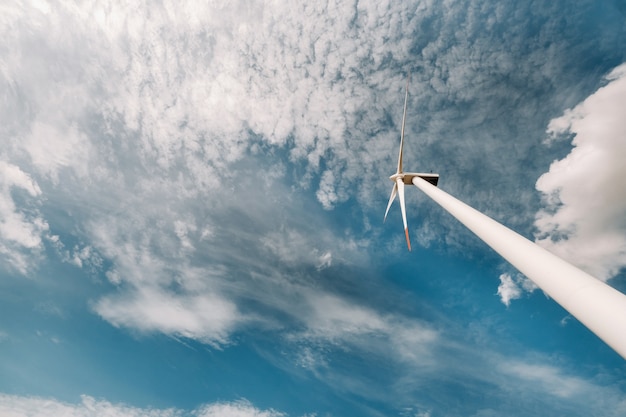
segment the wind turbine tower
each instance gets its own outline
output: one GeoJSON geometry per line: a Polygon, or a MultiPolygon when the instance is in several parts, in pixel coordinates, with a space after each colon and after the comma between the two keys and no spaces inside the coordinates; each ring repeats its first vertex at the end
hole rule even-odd
{"type": "Polygon", "coordinates": [[[439,174],[404,173],[402,167],[404,132],[408,95],[409,75],[406,88],[399,157],[396,173],[389,177],[394,184],[385,215],[385,220],[396,195],[399,196],[407,246],[411,251],[404,199],[404,184],[413,184],[458,220],[535,284],[624,358],[626,360],[626,295],[576,267],[459,200],[437,187],[439,174]]]}

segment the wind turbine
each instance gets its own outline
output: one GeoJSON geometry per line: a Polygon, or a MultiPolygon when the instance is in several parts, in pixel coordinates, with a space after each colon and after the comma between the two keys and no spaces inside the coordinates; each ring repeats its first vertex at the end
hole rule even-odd
{"type": "Polygon", "coordinates": [[[567,311],[618,353],[626,360],[626,295],[553,254],[545,249],[466,204],[437,187],[439,174],[403,173],[402,166],[403,145],[409,81],[407,81],[398,165],[396,173],[389,177],[394,183],[385,218],[397,193],[400,197],[400,201],[408,248],[411,250],[407,226],[404,199],[404,184],[413,184],[448,212],[533,282],[567,311]]]}
{"type": "Polygon", "coordinates": [[[390,208],[397,194],[399,197],[405,234],[408,250],[411,251],[411,247],[406,216],[404,186],[406,184],[411,185],[414,177],[419,177],[436,186],[439,178],[439,174],[425,173],[404,173],[402,164],[405,126],[408,98],[408,90],[410,79],[410,73],[408,73],[405,94],[404,108],[402,121],[400,143],[400,148],[396,173],[388,177],[394,183],[391,194],[384,217],[385,222],[390,208]]]}

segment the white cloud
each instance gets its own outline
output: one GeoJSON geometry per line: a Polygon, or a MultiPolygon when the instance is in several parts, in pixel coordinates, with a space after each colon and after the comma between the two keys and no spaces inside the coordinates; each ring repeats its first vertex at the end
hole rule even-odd
{"type": "Polygon", "coordinates": [[[380,334],[388,332],[388,325],[380,315],[366,307],[359,306],[351,303],[346,300],[339,297],[327,294],[311,294],[309,302],[313,310],[308,318],[308,327],[312,337],[322,337],[329,340],[345,338],[368,334],[380,334]]]}
{"type": "Polygon", "coordinates": [[[287,147],[293,159],[305,161],[307,171],[318,171],[321,158],[337,159],[323,176],[318,192],[322,204],[327,208],[350,197],[337,184],[355,179],[362,171],[357,156],[378,161],[392,144],[380,145],[374,136],[359,133],[359,146],[350,145],[346,133],[359,113],[358,132],[368,132],[389,107],[374,93],[393,78],[386,74],[370,81],[359,72],[363,59],[407,56],[408,44],[391,42],[382,49],[381,40],[402,38],[402,27],[389,27],[387,15],[402,20],[400,6],[381,8],[375,3],[360,3],[358,12],[349,4],[295,5],[261,1],[217,3],[190,2],[185,8],[169,1],[152,2],[131,6],[112,1],[73,6],[62,3],[44,10],[33,5],[10,9],[3,16],[4,37],[12,46],[2,73],[8,98],[5,114],[21,109],[28,110],[7,119],[29,116],[23,123],[12,125],[8,136],[15,154],[26,155],[38,172],[56,184],[63,169],[79,177],[107,175],[116,164],[117,149],[150,171],[187,167],[190,181],[200,188],[218,186],[225,167],[241,158],[252,141],[287,147]],[[363,37],[355,26],[354,18],[363,19],[369,34],[363,37]],[[347,167],[349,174],[345,179],[338,174],[347,167]]]}
{"type": "Polygon", "coordinates": [[[265,411],[255,408],[252,404],[247,401],[237,401],[239,402],[221,403],[217,403],[206,406],[198,410],[195,414],[198,417],[276,417],[285,416],[285,414],[274,410],[269,410],[265,411]]]}
{"type": "Polygon", "coordinates": [[[317,197],[325,209],[330,209],[338,202],[339,198],[334,187],[335,182],[334,175],[332,171],[325,171],[322,176],[319,189],[316,194],[317,197]]]}
{"type": "Polygon", "coordinates": [[[535,187],[543,193],[546,207],[538,213],[535,224],[539,231],[537,242],[546,248],[603,280],[609,279],[626,265],[626,191],[622,178],[626,177],[626,126],[624,122],[626,115],[626,63],[611,72],[607,78],[609,83],[598,90],[573,109],[566,111],[564,115],[551,121],[547,131],[554,137],[566,134],[573,135],[573,149],[564,159],[552,163],[550,170],[539,178],[535,187]]]}
{"type": "Polygon", "coordinates": [[[5,417],[123,417],[178,417],[182,415],[181,411],[170,409],[162,410],[146,409],[142,409],[120,404],[115,404],[102,400],[97,400],[88,396],[81,396],[81,404],[74,404],[66,403],[53,399],[0,394],[0,414],[5,417]]]}
{"type": "Polygon", "coordinates": [[[511,273],[504,273],[499,276],[500,283],[497,290],[497,294],[500,298],[503,304],[510,306],[511,301],[522,297],[524,291],[530,293],[538,289],[535,283],[523,275],[517,272],[511,273]]]}
{"type": "Polygon", "coordinates": [[[502,303],[509,307],[511,300],[520,298],[523,292],[510,275],[505,273],[500,275],[499,278],[501,283],[498,287],[497,292],[501,299],[502,303]]]}
{"type": "MultiPolygon", "coordinates": [[[[393,314],[382,314],[368,307],[356,304],[346,299],[333,295],[309,291],[306,297],[311,311],[305,312],[301,318],[306,321],[307,329],[304,333],[291,335],[293,339],[329,343],[341,348],[356,348],[362,352],[368,352],[413,366],[423,366],[432,363],[432,351],[439,340],[439,333],[420,321],[393,314]]],[[[306,358],[313,359],[314,355],[308,353],[306,358]]]]}
{"type": "MultiPolygon", "coordinates": [[[[58,127],[46,124],[37,120],[31,128],[31,132],[21,141],[22,149],[27,152],[33,165],[40,173],[48,178],[54,183],[58,183],[60,172],[64,169],[71,169],[73,174],[84,177],[88,174],[91,144],[85,133],[79,130],[75,124],[68,125],[58,127]]],[[[68,104],[47,103],[51,106],[68,104]]]]}
{"type": "Polygon", "coordinates": [[[12,197],[11,192],[15,189],[25,190],[32,197],[38,197],[41,193],[37,183],[32,180],[30,176],[14,165],[0,161],[0,189],[2,193],[0,203],[0,207],[2,220],[0,223],[0,235],[4,241],[8,241],[25,248],[38,248],[41,244],[41,234],[47,227],[44,221],[39,217],[28,219],[27,214],[19,211],[12,197]]]}
{"type": "MultiPolygon", "coordinates": [[[[119,199],[117,211],[122,211],[125,216],[113,216],[90,213],[93,218],[83,222],[86,235],[91,244],[88,248],[77,247],[74,252],[79,255],[97,250],[101,257],[111,262],[113,266],[104,273],[115,290],[92,303],[95,312],[116,326],[143,332],[160,332],[174,336],[191,338],[219,347],[231,342],[231,333],[254,322],[279,329],[283,326],[266,313],[276,312],[300,320],[301,307],[299,301],[311,286],[320,286],[316,274],[333,266],[362,260],[361,244],[348,237],[337,236],[320,216],[320,210],[303,209],[301,201],[291,201],[290,190],[278,181],[266,178],[260,183],[242,170],[241,177],[224,182],[225,189],[233,190],[218,200],[199,201],[179,194],[177,186],[165,183],[153,190],[141,190],[140,198],[131,195],[127,199],[119,199]],[[249,300],[255,300],[263,314],[248,306],[249,300]]],[[[253,165],[248,169],[253,173],[261,169],[253,165]]]]}
{"type": "Polygon", "coordinates": [[[218,347],[228,342],[228,336],[242,319],[235,304],[221,296],[207,292],[198,295],[194,294],[181,294],[159,288],[150,288],[145,286],[135,291],[129,291],[125,294],[120,296],[106,296],[95,303],[94,310],[106,320],[116,326],[121,326],[145,332],[157,331],[169,335],[194,339],[218,347]]]}
{"type": "Polygon", "coordinates": [[[318,270],[322,270],[331,266],[333,259],[332,250],[341,250],[346,252],[350,251],[351,241],[342,241],[337,238],[326,231],[321,231],[318,241],[314,242],[310,237],[310,232],[307,227],[307,234],[297,230],[283,228],[277,231],[271,231],[260,239],[262,246],[275,256],[286,266],[292,267],[314,265],[318,270]]]}
{"type": "MultiPolygon", "coordinates": [[[[288,5],[255,0],[222,3],[190,2],[183,7],[172,1],[146,2],[130,6],[113,1],[80,4],[30,5],[6,9],[0,27],[7,49],[1,84],[7,98],[0,110],[11,123],[5,130],[10,158],[30,163],[40,185],[54,191],[51,203],[90,211],[93,219],[102,211],[115,210],[118,202],[141,201],[157,188],[182,194],[190,205],[228,192],[222,187],[232,168],[251,148],[281,149],[305,168],[295,182],[306,187],[319,180],[315,194],[324,208],[330,208],[357,195],[363,204],[376,204],[382,169],[386,173],[397,137],[396,126],[389,126],[390,109],[401,109],[403,72],[415,59],[409,34],[430,18],[442,19],[447,35],[421,40],[421,59],[434,63],[433,72],[414,77],[414,102],[431,103],[428,92],[437,86],[438,94],[463,96],[489,89],[491,74],[476,66],[476,62],[493,62],[493,71],[511,72],[510,52],[497,51],[498,59],[485,59],[478,45],[466,45],[467,40],[485,32],[476,17],[493,14],[491,10],[439,7],[436,3],[396,4],[362,1],[356,6],[341,3],[288,5]],[[458,21],[467,17],[469,37],[456,30],[458,21]],[[461,41],[461,47],[449,48],[451,40],[461,41]]],[[[175,219],[185,225],[174,230],[186,249],[191,251],[188,225],[202,229],[202,222],[175,219]]],[[[163,194],[151,203],[157,205],[170,196],[163,194]]],[[[391,118],[397,126],[401,111],[391,118]]],[[[320,257],[329,251],[320,247],[320,257]]]]}
{"type": "Polygon", "coordinates": [[[0,160],[0,253],[12,267],[24,274],[35,262],[32,258],[43,246],[42,239],[49,227],[36,208],[28,203],[33,200],[37,202],[41,195],[41,191],[37,183],[26,173],[16,165],[0,160]],[[16,203],[13,195],[14,191],[23,191],[26,195],[22,196],[26,203],[16,203]]]}
{"type": "Polygon", "coordinates": [[[517,378],[535,386],[535,389],[545,391],[554,396],[565,398],[572,398],[581,395],[585,395],[594,389],[595,387],[587,381],[579,377],[567,375],[560,369],[554,366],[511,361],[502,363],[500,368],[502,372],[515,376],[517,378]]]}
{"type": "MultiPolygon", "coordinates": [[[[242,300],[256,300],[266,311],[286,316],[304,325],[301,337],[420,365],[426,363],[440,337],[437,331],[399,314],[386,315],[370,305],[338,296],[312,275],[284,273],[284,266],[321,271],[355,260],[367,266],[366,243],[334,232],[290,186],[316,186],[315,195],[323,208],[331,208],[356,195],[366,204],[376,204],[376,189],[386,187],[380,198],[384,205],[388,182],[379,180],[394,162],[405,69],[421,60],[434,65],[414,75],[411,100],[431,110],[441,108],[441,99],[471,100],[483,91],[504,96],[492,74],[505,74],[527,90],[528,83],[511,54],[519,44],[485,48],[484,27],[475,16],[493,13],[474,5],[457,8],[428,1],[417,4],[362,1],[357,3],[291,3],[267,1],[179,2],[165,0],[129,5],[112,1],[7,6],[0,15],[2,63],[0,113],[7,122],[0,127],[7,164],[30,174],[18,184],[32,199],[47,198],[47,208],[66,214],[82,243],[67,254],[78,266],[93,262],[95,253],[113,265],[105,274],[113,288],[92,304],[95,311],[112,324],[133,330],[193,338],[219,347],[230,342],[231,334],[250,320],[267,324],[272,317],[243,316],[242,300]],[[269,161],[256,169],[240,169],[248,150],[269,161]],[[277,152],[296,164],[268,175],[268,165],[278,163],[277,152]],[[420,26],[430,21],[442,22],[436,34],[420,26]],[[294,179],[285,186],[279,184],[284,178],[294,179]],[[419,32],[419,44],[410,37],[419,32]]],[[[4,192],[1,196],[23,227],[14,242],[26,250],[39,249],[48,221],[35,212],[31,219],[4,192]]],[[[439,137],[447,112],[428,122],[431,134],[419,136],[427,143],[439,137]]],[[[311,346],[299,359],[308,366],[323,360],[311,346]]],[[[454,146],[469,159],[482,148],[454,142],[454,146]]],[[[461,129],[485,122],[483,113],[461,120],[461,129]]],[[[529,72],[542,78],[536,55],[529,72]]],[[[460,158],[458,172],[468,172],[467,159],[460,158]]],[[[416,109],[408,134],[421,121],[416,109]]],[[[25,269],[25,256],[12,260],[25,269]]],[[[559,48],[547,50],[548,62],[559,48]]]]}
{"type": "Polygon", "coordinates": [[[101,256],[113,263],[113,267],[104,272],[109,282],[115,286],[115,290],[93,302],[92,307],[95,312],[115,326],[145,333],[159,332],[176,337],[190,338],[218,347],[229,343],[229,335],[245,320],[233,299],[222,291],[220,265],[203,262],[202,267],[189,265],[196,252],[196,246],[208,238],[202,230],[197,230],[193,222],[179,220],[180,216],[168,210],[151,212],[152,198],[142,202],[137,202],[133,209],[137,211],[122,218],[95,215],[93,220],[85,224],[87,235],[93,245],[76,251],[77,256],[89,259],[94,258],[92,246],[100,251],[101,256]]]}
{"type": "Polygon", "coordinates": [[[167,409],[139,408],[123,404],[116,404],[103,400],[99,400],[89,396],[82,396],[79,404],[67,403],[52,399],[4,394],[0,394],[0,414],[4,417],[181,417],[185,416],[196,417],[277,417],[286,415],[273,410],[260,410],[248,401],[222,402],[204,405],[193,410],[189,411],[171,408],[167,409]]]}

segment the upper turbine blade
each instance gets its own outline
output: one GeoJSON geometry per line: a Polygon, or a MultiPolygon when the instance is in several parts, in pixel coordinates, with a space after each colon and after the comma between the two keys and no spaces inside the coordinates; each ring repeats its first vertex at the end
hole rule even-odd
{"type": "Polygon", "coordinates": [[[411,251],[411,246],[409,236],[407,223],[406,216],[405,202],[404,195],[404,183],[402,178],[397,178],[396,181],[401,208],[402,215],[404,227],[407,244],[409,251],[411,251]]]}
{"type": "Polygon", "coordinates": [[[402,163],[403,155],[403,145],[405,126],[406,119],[406,115],[408,100],[408,90],[410,78],[410,72],[407,79],[405,94],[405,99],[404,106],[402,123],[401,132],[401,139],[399,155],[397,170],[397,173],[402,173],[403,171],[402,163]]]}
{"type": "Polygon", "coordinates": [[[392,204],[397,193],[397,184],[394,183],[389,201],[387,207],[384,217],[384,223],[386,220],[386,218],[389,210],[392,204]]]}

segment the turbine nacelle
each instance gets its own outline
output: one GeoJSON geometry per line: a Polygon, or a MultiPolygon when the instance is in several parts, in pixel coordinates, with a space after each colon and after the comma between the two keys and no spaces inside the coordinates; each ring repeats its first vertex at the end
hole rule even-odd
{"type": "Polygon", "coordinates": [[[431,173],[395,173],[388,178],[395,183],[397,178],[401,178],[405,185],[409,185],[413,184],[413,178],[419,177],[436,186],[438,186],[439,174],[431,173]]]}

